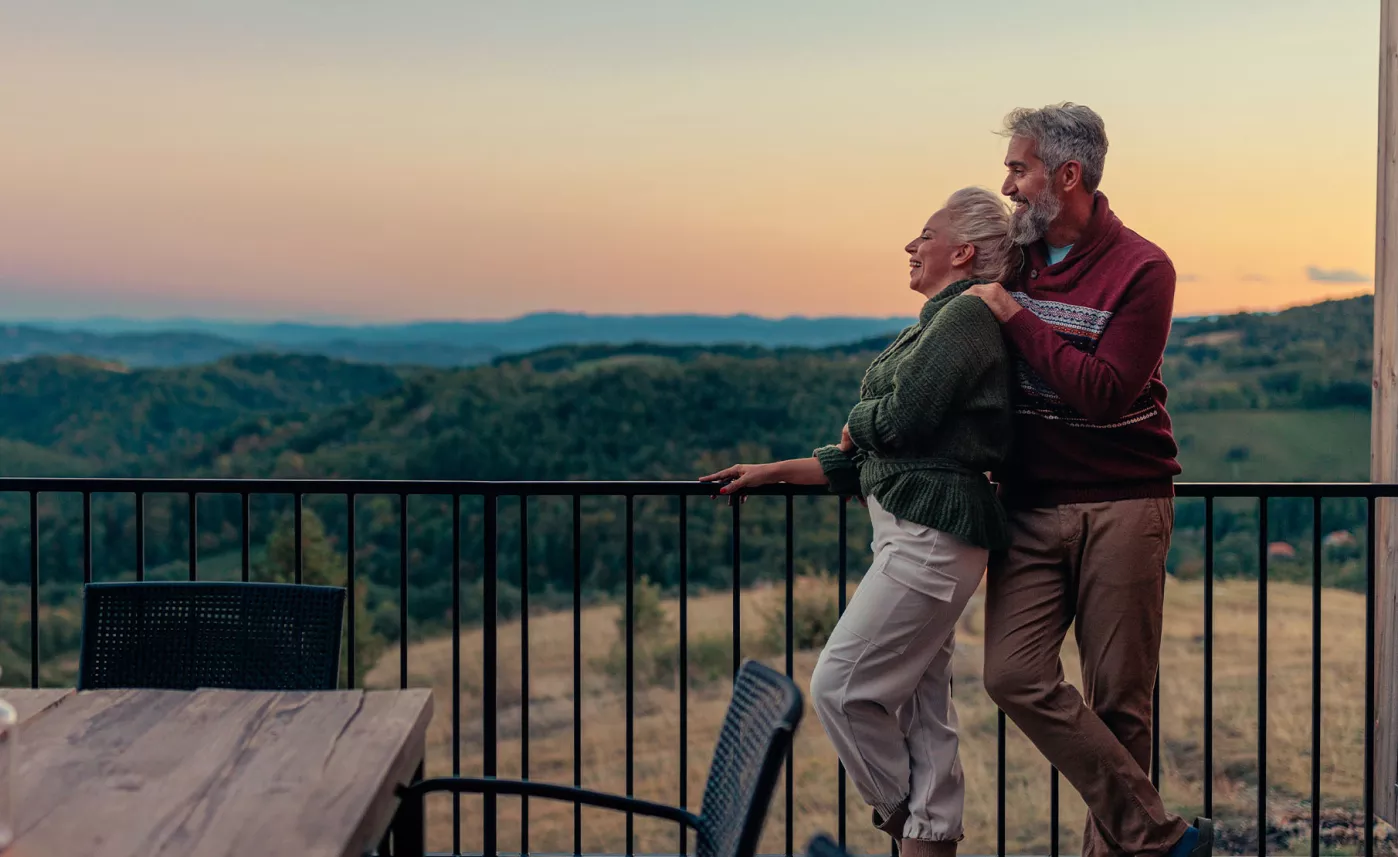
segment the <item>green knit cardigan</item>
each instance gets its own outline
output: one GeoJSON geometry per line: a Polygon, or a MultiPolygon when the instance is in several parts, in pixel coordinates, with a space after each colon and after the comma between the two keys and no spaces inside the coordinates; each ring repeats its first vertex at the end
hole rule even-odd
{"type": "Polygon", "coordinates": [[[997,551],[1008,546],[1008,523],[987,475],[1004,461],[1011,441],[1010,362],[999,326],[983,300],[963,293],[981,280],[966,280],[952,284],[926,302],[916,323],[902,331],[868,368],[861,385],[860,400],[849,415],[848,425],[856,450],[848,455],[832,444],[815,450],[833,492],[846,496],[872,494],[887,511],[900,518],[947,532],[979,547],[997,551]]]}

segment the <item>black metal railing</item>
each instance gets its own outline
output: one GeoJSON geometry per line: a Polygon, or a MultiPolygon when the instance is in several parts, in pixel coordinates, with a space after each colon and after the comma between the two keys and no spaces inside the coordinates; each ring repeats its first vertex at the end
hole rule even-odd
{"type": "MultiPolygon", "coordinates": [[[[690,683],[685,676],[690,657],[691,519],[689,498],[710,497],[713,486],[687,482],[526,482],[322,480],[2,478],[0,496],[28,496],[30,684],[38,687],[45,654],[41,650],[41,498],[52,494],[81,497],[82,581],[93,581],[94,495],[134,496],[135,579],[145,579],[149,496],[174,495],[188,497],[188,579],[199,578],[199,497],[215,495],[237,498],[239,576],[249,581],[252,568],[251,499],[275,495],[292,497],[295,582],[302,580],[304,497],[342,497],[346,508],[347,684],[362,682],[355,665],[356,533],[356,500],[371,497],[398,498],[398,679],[403,688],[409,684],[410,568],[410,498],[429,496],[450,498],[452,530],[450,630],[452,642],[451,773],[462,774],[462,499],[481,500],[481,775],[499,774],[498,669],[501,504],[513,499],[518,505],[521,661],[520,776],[530,775],[530,589],[530,498],[554,497],[571,500],[571,566],[573,786],[583,785],[582,622],[584,604],[583,499],[605,496],[624,500],[625,714],[625,790],[630,796],[635,790],[636,643],[633,624],[637,577],[635,547],[637,498],[677,498],[679,707],[678,712],[679,804],[686,807],[694,797],[688,788],[690,683]]],[[[1343,499],[1362,505],[1364,531],[1365,687],[1362,855],[1375,854],[1373,759],[1374,738],[1375,524],[1378,500],[1398,497],[1398,485],[1358,483],[1185,484],[1176,487],[1181,502],[1202,503],[1203,659],[1202,812],[1214,815],[1215,518],[1217,501],[1249,500],[1256,502],[1258,607],[1257,854],[1265,856],[1268,846],[1268,664],[1269,508],[1274,501],[1311,501],[1311,689],[1310,854],[1321,854],[1322,616],[1322,501],[1343,499]]],[[[788,676],[795,670],[793,583],[796,579],[795,499],[826,495],[823,489],[777,485],[751,493],[784,498],[784,664],[788,676]]],[[[742,657],[742,504],[731,503],[729,550],[732,598],[732,668],[736,672],[742,657]]],[[[996,853],[1007,854],[1006,753],[1008,724],[1002,711],[997,715],[996,853]]],[[[847,503],[827,496],[823,501],[838,505],[836,586],[839,613],[844,611],[850,572],[847,503]]],[[[794,765],[789,758],[785,777],[783,854],[796,854],[794,765]]],[[[496,801],[487,795],[481,820],[483,853],[497,854],[496,801]]],[[[1050,769],[1050,854],[1058,854],[1060,789],[1058,772],[1050,769]]],[[[837,841],[846,844],[846,782],[842,768],[837,774],[837,841]]],[[[1161,717],[1153,717],[1152,776],[1158,785],[1161,768],[1161,717]]],[[[461,853],[462,817],[459,799],[453,805],[453,853],[461,853]]],[[[573,820],[573,852],[583,854],[583,812],[577,808],[573,820]]],[[[529,808],[521,805],[520,851],[529,852],[529,808]]],[[[630,855],[635,831],[628,818],[625,841],[630,855]]],[[[676,844],[681,855],[691,847],[682,830],[676,844]]]]}

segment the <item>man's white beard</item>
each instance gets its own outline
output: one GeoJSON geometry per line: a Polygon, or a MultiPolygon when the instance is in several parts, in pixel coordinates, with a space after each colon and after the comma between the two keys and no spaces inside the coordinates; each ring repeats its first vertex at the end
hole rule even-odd
{"type": "Polygon", "coordinates": [[[1025,246],[1044,238],[1050,226],[1061,211],[1061,203],[1051,189],[1047,187],[1033,199],[1028,201],[1027,207],[1023,211],[1017,210],[1012,214],[1010,229],[1010,238],[1016,245],[1025,246]]]}

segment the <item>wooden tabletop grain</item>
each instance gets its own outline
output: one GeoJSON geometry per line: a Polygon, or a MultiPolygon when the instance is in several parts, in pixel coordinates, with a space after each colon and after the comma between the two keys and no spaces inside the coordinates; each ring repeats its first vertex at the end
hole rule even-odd
{"type": "Polygon", "coordinates": [[[75,692],[73,688],[30,689],[26,688],[0,688],[0,698],[15,708],[21,724],[35,716],[44,712],[75,692]]]}
{"type": "MultiPolygon", "coordinates": [[[[15,774],[18,839],[3,857],[90,855],[94,857],[208,857],[246,854],[357,857],[370,850],[384,833],[397,806],[394,787],[409,781],[423,757],[425,732],[433,710],[430,690],[395,691],[267,692],[204,690],[191,692],[139,690],[93,691],[61,696],[22,723],[15,774]]],[[[31,711],[43,700],[37,697],[25,703],[31,711]]]]}

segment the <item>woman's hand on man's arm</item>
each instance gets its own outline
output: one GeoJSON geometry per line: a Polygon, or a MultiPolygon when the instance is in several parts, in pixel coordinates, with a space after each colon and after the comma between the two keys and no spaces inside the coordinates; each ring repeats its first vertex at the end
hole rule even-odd
{"type": "Polygon", "coordinates": [[[839,449],[847,454],[853,454],[856,448],[853,440],[851,436],[848,421],[842,429],[842,434],[841,439],[838,445],[839,449]]]}

